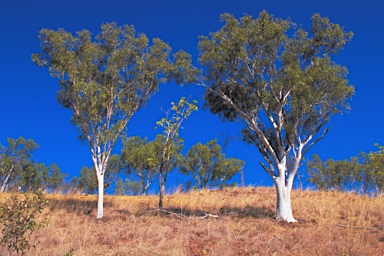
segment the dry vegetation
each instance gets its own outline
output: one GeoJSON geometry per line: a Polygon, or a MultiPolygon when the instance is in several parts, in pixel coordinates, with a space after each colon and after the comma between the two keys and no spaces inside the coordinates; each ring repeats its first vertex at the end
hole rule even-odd
{"type": "MultiPolygon", "coordinates": [[[[292,191],[294,215],[300,222],[293,224],[279,223],[274,220],[275,202],[275,191],[271,188],[247,188],[226,189],[221,191],[205,191],[165,196],[165,212],[155,211],[158,199],[156,196],[139,197],[109,196],[105,197],[105,217],[97,221],[95,217],[96,196],[78,195],[51,195],[47,196],[50,201],[45,213],[50,221],[48,226],[36,232],[31,240],[36,246],[36,250],[29,250],[28,255],[185,255],[360,255],[384,255],[384,197],[370,198],[366,196],[336,192],[292,191]]],[[[3,194],[0,200],[4,200],[7,195],[3,194]]]]}

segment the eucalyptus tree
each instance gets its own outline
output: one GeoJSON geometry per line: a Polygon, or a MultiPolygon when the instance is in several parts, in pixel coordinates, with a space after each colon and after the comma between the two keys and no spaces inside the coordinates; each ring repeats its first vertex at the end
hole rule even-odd
{"type": "Polygon", "coordinates": [[[41,189],[52,192],[59,188],[59,186],[64,182],[64,178],[68,175],[66,173],[62,173],[59,167],[56,163],[50,164],[52,165],[47,166],[43,163],[38,163],[30,161],[24,165],[22,172],[19,179],[17,183],[18,190],[26,192],[37,191],[41,189]]]}
{"type": "Polygon", "coordinates": [[[58,188],[64,180],[67,174],[61,172],[59,166],[55,163],[47,166],[43,163],[39,163],[33,158],[33,154],[35,153],[39,146],[33,139],[26,139],[20,136],[18,139],[8,138],[8,146],[2,145],[0,143],[0,176],[1,192],[5,192],[9,189],[16,191],[36,191],[40,189],[53,191],[58,188]]]}
{"type": "Polygon", "coordinates": [[[182,97],[177,104],[172,102],[172,107],[166,112],[166,116],[156,123],[157,127],[161,127],[163,131],[162,135],[158,135],[155,141],[157,145],[156,151],[159,152],[157,161],[158,165],[159,181],[159,209],[162,209],[163,205],[163,197],[168,173],[177,166],[178,166],[181,159],[180,153],[182,140],[179,136],[179,131],[182,127],[182,123],[187,120],[193,111],[197,111],[198,109],[196,105],[198,101],[194,100],[192,103],[182,97]]]}
{"type": "Polygon", "coordinates": [[[141,183],[136,181],[130,180],[129,178],[125,178],[124,181],[121,177],[116,181],[115,188],[115,195],[130,195],[134,196],[138,195],[141,191],[141,183]]]}
{"type": "Polygon", "coordinates": [[[246,125],[242,132],[244,141],[256,145],[265,160],[261,165],[273,180],[277,193],[276,220],[295,222],[291,206],[291,192],[293,181],[305,153],[327,133],[330,116],[348,110],[348,99],[354,94],[354,89],[346,79],[347,69],[333,61],[331,57],[339,52],[352,37],[353,33],[344,31],[344,28],[317,14],[313,15],[311,29],[307,31],[288,20],[278,19],[264,11],[255,19],[247,15],[238,20],[232,15],[224,13],[221,17],[225,24],[220,30],[207,36],[200,37],[198,48],[200,52],[199,62],[205,67],[201,84],[206,87],[205,100],[211,112],[218,115],[224,120],[232,121],[241,120],[246,125]],[[287,163],[292,163],[289,168],[287,163]]]}
{"type": "Polygon", "coordinates": [[[195,180],[199,189],[215,186],[224,187],[231,178],[242,169],[245,163],[241,160],[233,158],[227,158],[225,154],[222,153],[222,149],[216,139],[210,141],[205,144],[200,143],[200,142],[190,148],[183,160],[183,163],[180,168],[180,172],[184,174],[191,175],[195,180]]]}
{"type": "Polygon", "coordinates": [[[122,168],[127,174],[131,174],[137,177],[140,184],[141,190],[140,188],[141,195],[145,196],[149,187],[152,183],[155,177],[158,172],[158,164],[156,160],[157,158],[158,152],[156,152],[157,147],[156,146],[155,141],[147,141],[147,138],[143,139],[138,136],[128,138],[123,144],[123,148],[120,156],[120,160],[122,168]]]}
{"type": "Polygon", "coordinates": [[[56,31],[48,29],[41,30],[39,34],[42,49],[41,53],[31,55],[33,60],[38,66],[48,67],[51,77],[59,79],[59,90],[57,94],[58,103],[73,111],[71,121],[78,129],[80,141],[88,141],[98,182],[98,203],[97,218],[103,217],[104,177],[108,161],[114,146],[126,128],[128,122],[137,110],[146,105],[151,96],[158,91],[159,84],[171,81],[173,78],[178,83],[192,81],[196,73],[196,69],[192,66],[190,57],[186,52],[180,51],[172,55],[170,46],[158,38],[153,39],[151,44],[146,35],[142,34],[137,35],[133,27],[128,25],[120,27],[113,23],[107,23],[101,26],[101,31],[96,37],[92,37],[90,32],[86,30],[79,31],[75,35],[62,29],[56,31]]]}
{"type": "Polygon", "coordinates": [[[312,159],[306,161],[306,168],[309,175],[308,182],[314,184],[318,190],[335,190],[346,191],[354,188],[354,183],[358,183],[362,181],[361,172],[363,170],[358,158],[352,156],[350,160],[340,160],[328,159],[323,162],[318,155],[314,154],[312,159]]]}
{"type": "Polygon", "coordinates": [[[362,165],[360,175],[363,181],[363,187],[365,194],[370,192],[377,195],[383,194],[384,190],[384,147],[377,144],[374,145],[379,149],[376,151],[372,151],[369,153],[360,153],[359,157],[362,159],[362,165]]]}
{"type": "Polygon", "coordinates": [[[22,137],[17,138],[19,139],[7,138],[8,146],[2,145],[0,143],[0,172],[1,192],[5,192],[8,188],[10,184],[15,183],[20,177],[23,171],[24,166],[31,162],[32,156],[34,152],[39,148],[38,144],[32,139],[26,139],[22,137]]]}

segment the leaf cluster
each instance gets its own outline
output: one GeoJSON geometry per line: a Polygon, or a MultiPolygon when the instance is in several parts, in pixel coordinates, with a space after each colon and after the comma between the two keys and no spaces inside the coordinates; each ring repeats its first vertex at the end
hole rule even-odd
{"type": "Polygon", "coordinates": [[[124,180],[120,177],[116,182],[115,194],[118,195],[130,195],[134,196],[139,194],[142,191],[141,184],[140,182],[130,180],[129,178],[124,179],[124,180]]]}
{"type": "Polygon", "coordinates": [[[361,153],[360,156],[362,159],[363,166],[363,170],[361,176],[364,181],[364,191],[367,192],[372,191],[378,195],[384,193],[384,147],[377,144],[374,145],[379,149],[377,151],[373,151],[369,153],[361,153]]]}
{"type": "Polygon", "coordinates": [[[161,154],[162,136],[158,135],[156,139],[152,141],[147,141],[147,138],[142,139],[141,137],[137,136],[129,138],[124,142],[122,151],[120,155],[120,159],[121,165],[126,174],[132,174],[135,176],[137,176],[141,187],[140,191],[144,196],[148,188],[153,181],[154,177],[158,173],[160,164],[161,154]]]}
{"type": "Polygon", "coordinates": [[[191,175],[195,180],[199,188],[209,188],[215,186],[223,187],[231,178],[243,168],[244,164],[243,160],[232,158],[228,158],[222,152],[221,146],[217,144],[217,140],[212,140],[204,144],[200,143],[200,142],[195,145],[189,150],[184,158],[179,171],[184,174],[191,175]]]}

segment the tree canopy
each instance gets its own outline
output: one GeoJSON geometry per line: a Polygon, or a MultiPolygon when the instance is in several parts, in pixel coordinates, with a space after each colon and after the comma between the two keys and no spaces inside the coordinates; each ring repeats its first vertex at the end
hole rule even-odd
{"type": "Polygon", "coordinates": [[[383,147],[376,144],[379,150],[368,152],[370,153],[361,152],[358,156],[352,157],[348,160],[339,160],[327,159],[326,161],[322,161],[318,155],[313,155],[313,158],[308,160],[307,163],[306,168],[309,175],[308,181],[316,186],[317,189],[322,190],[330,190],[353,191],[374,195],[378,195],[382,193],[384,189],[384,170],[383,166],[384,160],[384,151],[383,147]]]}
{"type": "Polygon", "coordinates": [[[120,155],[120,159],[121,165],[125,172],[126,173],[138,177],[139,182],[141,187],[140,191],[142,195],[146,195],[147,191],[149,187],[152,183],[155,177],[159,170],[159,164],[161,152],[158,152],[161,147],[155,144],[163,143],[160,137],[153,141],[149,141],[145,138],[143,139],[138,136],[128,138],[123,144],[123,148],[120,155]]]}
{"type": "Polygon", "coordinates": [[[309,177],[307,181],[315,185],[317,189],[322,190],[338,190],[345,191],[353,188],[353,183],[361,181],[361,177],[360,174],[362,170],[361,166],[357,157],[354,157],[349,160],[344,160],[336,161],[332,159],[327,159],[324,163],[318,155],[314,154],[312,160],[308,160],[306,166],[309,177]]]}
{"type": "Polygon", "coordinates": [[[184,158],[183,163],[180,169],[181,173],[191,175],[195,180],[199,188],[210,188],[216,186],[222,187],[237,173],[244,167],[244,161],[233,158],[227,158],[224,153],[223,155],[221,146],[217,144],[217,140],[211,140],[205,144],[199,143],[191,147],[184,158]]]}

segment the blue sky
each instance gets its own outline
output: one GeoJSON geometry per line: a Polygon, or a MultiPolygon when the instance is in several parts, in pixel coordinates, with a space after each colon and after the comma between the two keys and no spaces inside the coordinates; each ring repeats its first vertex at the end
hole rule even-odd
{"type": "MultiPolygon", "coordinates": [[[[255,17],[264,9],[278,17],[291,20],[305,28],[310,28],[312,14],[318,13],[343,26],[346,30],[354,32],[354,38],[334,60],[340,64],[346,66],[349,70],[348,78],[355,87],[356,93],[352,100],[350,113],[333,117],[331,123],[331,130],[320,142],[309,151],[309,156],[316,153],[322,158],[344,159],[357,155],[360,151],[368,152],[375,149],[373,143],[384,145],[384,115],[382,108],[384,89],[384,0],[372,0],[363,1],[353,0],[216,0],[158,1],[102,0],[39,0],[0,0],[0,111],[0,142],[5,144],[8,137],[17,138],[21,136],[34,139],[40,146],[35,155],[36,160],[48,164],[56,162],[63,172],[69,173],[70,177],[78,175],[83,165],[92,166],[88,144],[82,145],[77,139],[77,131],[69,122],[72,113],[57,104],[55,95],[58,88],[58,81],[50,77],[47,69],[36,67],[31,60],[31,54],[40,52],[40,46],[37,34],[43,28],[57,29],[61,28],[73,32],[84,29],[91,31],[94,35],[98,33],[102,23],[115,21],[120,25],[128,24],[134,26],[138,32],[144,33],[151,38],[158,37],[170,44],[175,51],[182,49],[192,54],[196,65],[198,36],[206,35],[221,28],[220,14],[226,12],[234,14],[238,19],[246,13],[255,17]]],[[[153,139],[160,130],[154,130],[155,122],[163,117],[161,107],[168,108],[171,101],[176,101],[182,96],[190,96],[199,101],[200,109],[184,124],[185,128],[180,135],[184,138],[186,150],[199,141],[204,143],[216,137],[223,144],[228,136],[238,137],[242,124],[222,123],[218,117],[201,108],[203,89],[194,85],[179,87],[173,84],[161,86],[159,93],[151,99],[147,107],[140,110],[128,124],[129,135],[141,135],[153,139]]],[[[233,138],[225,148],[225,152],[228,156],[240,158],[246,161],[246,168],[245,172],[246,184],[259,185],[271,185],[272,181],[259,165],[260,155],[254,146],[247,146],[242,142],[233,138]]],[[[177,183],[173,177],[170,185],[177,183]]]]}

